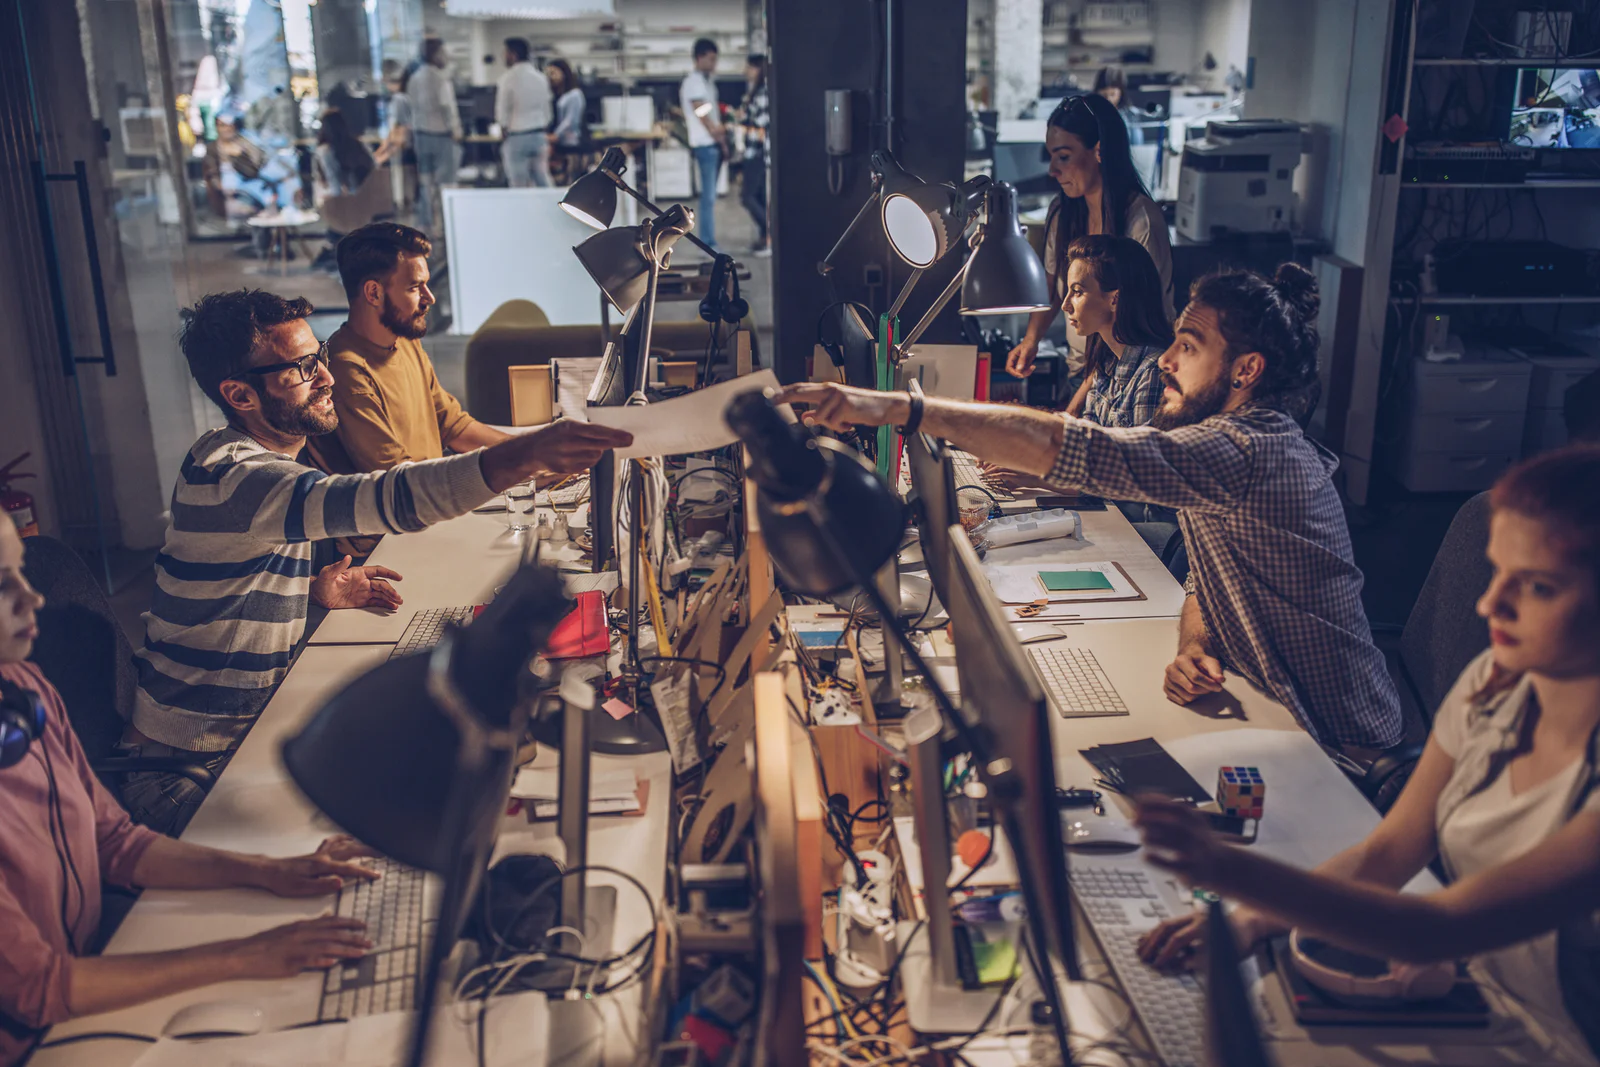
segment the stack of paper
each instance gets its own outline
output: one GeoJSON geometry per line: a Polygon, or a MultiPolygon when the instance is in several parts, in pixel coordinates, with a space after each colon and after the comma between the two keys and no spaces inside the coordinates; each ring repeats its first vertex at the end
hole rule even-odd
{"type": "MultiPolygon", "coordinates": [[[[589,814],[628,814],[640,811],[642,807],[640,782],[631,770],[609,770],[591,773],[589,814]]],[[[519,771],[513,783],[510,796],[528,803],[535,819],[555,818],[559,813],[559,770],[555,768],[539,768],[525,767],[519,771]]]]}

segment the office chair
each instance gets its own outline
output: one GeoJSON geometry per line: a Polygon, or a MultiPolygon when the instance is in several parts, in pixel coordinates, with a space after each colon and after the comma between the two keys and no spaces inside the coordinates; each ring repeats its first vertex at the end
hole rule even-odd
{"type": "MultiPolygon", "coordinates": [[[[1398,654],[1388,657],[1392,674],[1405,704],[1409,698],[1424,727],[1430,727],[1434,712],[1468,663],[1487,646],[1487,629],[1476,613],[1476,602],[1489,584],[1493,569],[1485,557],[1490,513],[1487,491],[1468,499],[1452,520],[1405,625],[1399,631],[1398,654]]],[[[1360,786],[1380,811],[1388,811],[1420,757],[1424,741],[1404,742],[1377,760],[1360,786]]],[[[1394,628],[1374,625],[1374,635],[1394,634],[1394,628]]]]}
{"type": "Polygon", "coordinates": [[[120,796],[119,784],[126,774],[151,771],[178,773],[208,792],[215,780],[208,768],[183,758],[120,756],[114,750],[132,713],[137,680],[132,648],[93,573],[72,548],[55,538],[36,536],[26,539],[25,578],[47,601],[38,614],[39,635],[30,658],[61,695],[71,724],[84,749],[92,769],[112,793],[120,796]]]}

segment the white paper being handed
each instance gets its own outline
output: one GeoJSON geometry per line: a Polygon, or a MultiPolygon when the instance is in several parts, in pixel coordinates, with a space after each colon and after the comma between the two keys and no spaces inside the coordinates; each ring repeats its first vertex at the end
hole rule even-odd
{"type": "Polygon", "coordinates": [[[586,408],[588,421],[630,432],[634,438],[632,446],[614,452],[618,459],[674,455],[712,450],[734,443],[738,438],[724,419],[724,410],[733,399],[747,392],[777,388],[778,382],[772,370],[763,370],[662,402],[636,406],[586,408]]]}

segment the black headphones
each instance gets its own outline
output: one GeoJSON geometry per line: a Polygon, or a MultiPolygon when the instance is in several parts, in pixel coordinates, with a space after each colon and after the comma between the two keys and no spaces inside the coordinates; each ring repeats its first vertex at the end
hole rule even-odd
{"type": "Polygon", "coordinates": [[[731,325],[738,325],[749,314],[749,304],[741,298],[738,273],[731,256],[719,255],[714,261],[707,293],[699,305],[699,316],[707,323],[725,322],[731,325]],[[732,296],[726,295],[730,275],[732,287],[732,296]]]}
{"type": "Polygon", "coordinates": [[[45,707],[40,695],[0,677],[0,769],[12,767],[24,758],[32,742],[43,734],[46,721],[45,707]]]}

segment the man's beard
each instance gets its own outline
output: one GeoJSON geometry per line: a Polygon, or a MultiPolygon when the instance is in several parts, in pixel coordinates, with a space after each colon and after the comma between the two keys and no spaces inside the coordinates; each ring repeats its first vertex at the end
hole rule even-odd
{"type": "MultiPolygon", "coordinates": [[[[1175,408],[1169,407],[1166,399],[1148,424],[1152,427],[1161,430],[1170,430],[1199,423],[1221,411],[1227,402],[1230,390],[1226,376],[1220,376],[1194,394],[1180,395],[1179,403],[1175,408]]],[[[1174,377],[1169,374],[1162,374],[1163,384],[1176,390],[1178,386],[1174,377]]]]}
{"type": "Polygon", "coordinates": [[[291,436],[316,436],[332,432],[338,425],[337,412],[331,408],[325,412],[314,410],[314,406],[330,395],[332,390],[331,386],[315,390],[303,404],[296,406],[280,398],[262,394],[262,413],[267,424],[280,433],[291,436]]]}
{"type": "Polygon", "coordinates": [[[409,318],[403,317],[385,295],[383,307],[380,316],[380,321],[385,328],[398,336],[414,340],[418,340],[427,334],[427,311],[423,310],[413,317],[409,318]]]}

